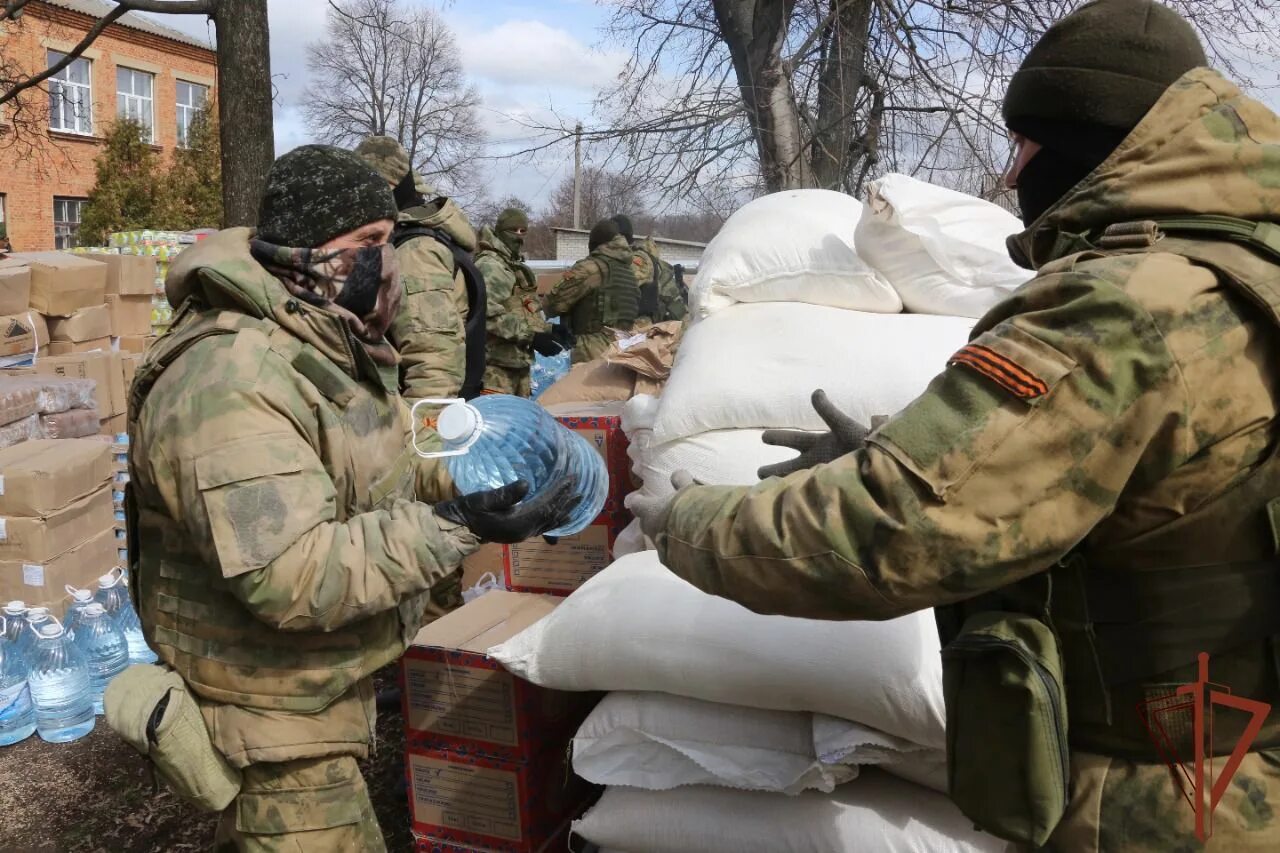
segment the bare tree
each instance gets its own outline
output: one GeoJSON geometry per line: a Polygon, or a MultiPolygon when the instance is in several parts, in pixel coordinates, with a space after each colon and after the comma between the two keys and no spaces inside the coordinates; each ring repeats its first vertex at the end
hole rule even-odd
{"type": "MultiPolygon", "coordinates": [[[[597,167],[583,168],[581,187],[581,224],[589,229],[598,221],[620,213],[634,217],[643,213],[647,208],[638,180],[597,167]]],[[[551,198],[545,217],[549,225],[560,227],[570,227],[573,222],[574,181],[571,174],[561,181],[551,198]]]]}
{"type": "MultiPolygon", "coordinates": [[[[221,133],[223,197],[226,225],[255,225],[261,190],[274,157],[274,147],[267,0],[118,0],[61,60],[44,68],[26,68],[18,57],[5,55],[4,47],[8,40],[0,40],[0,109],[9,109],[13,131],[0,144],[14,149],[14,154],[30,156],[36,136],[44,133],[49,117],[47,80],[74,62],[104,31],[128,12],[199,15],[213,19],[219,49],[217,55],[219,89],[217,95],[221,133]]],[[[23,26],[22,10],[38,0],[0,0],[0,25],[23,26]]]]}
{"type": "Polygon", "coordinates": [[[388,135],[397,138],[405,147],[420,174],[464,201],[478,199],[476,160],[485,139],[477,114],[480,98],[475,88],[467,83],[453,34],[439,16],[429,8],[405,10],[399,0],[330,0],[326,40],[308,45],[308,64],[313,77],[308,89],[306,115],[322,139],[351,148],[368,135],[388,135]]]}
{"type": "MultiPolygon", "coordinates": [[[[630,50],[630,59],[616,87],[602,94],[596,105],[597,124],[584,135],[599,163],[633,177],[667,205],[677,200],[710,210],[732,208],[742,197],[786,188],[823,187],[858,193],[867,179],[888,170],[905,171],[970,192],[996,196],[1006,153],[998,107],[1010,73],[1047,26],[1086,0],[618,0],[607,33],[630,50]]],[[[1166,0],[1200,30],[1216,63],[1248,86],[1251,63],[1278,57],[1273,37],[1280,0],[1166,0]]],[[[558,141],[572,138],[572,120],[545,128],[558,141]]]]}

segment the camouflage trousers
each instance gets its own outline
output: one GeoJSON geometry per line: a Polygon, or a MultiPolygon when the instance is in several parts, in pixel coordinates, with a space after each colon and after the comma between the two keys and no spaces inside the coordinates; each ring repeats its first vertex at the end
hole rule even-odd
{"type": "Polygon", "coordinates": [[[486,392],[505,394],[529,398],[532,393],[530,368],[513,368],[496,365],[487,364],[484,375],[484,388],[486,392]]]}
{"type": "Polygon", "coordinates": [[[243,786],[239,795],[223,813],[214,842],[215,853],[310,853],[314,851],[386,851],[385,845],[369,796],[368,790],[355,758],[348,755],[249,765],[243,769],[243,786]]]}
{"type": "MultiPolygon", "coordinates": [[[[1072,754],[1072,802],[1047,848],[1058,853],[1197,853],[1208,851],[1250,853],[1280,850],[1280,749],[1249,753],[1229,783],[1212,817],[1211,834],[1206,844],[1199,841],[1195,833],[1194,799],[1189,790],[1184,797],[1171,770],[1163,764],[1138,764],[1085,753],[1072,754]]],[[[1227,758],[1214,759],[1214,773],[1220,772],[1227,758]]]]}

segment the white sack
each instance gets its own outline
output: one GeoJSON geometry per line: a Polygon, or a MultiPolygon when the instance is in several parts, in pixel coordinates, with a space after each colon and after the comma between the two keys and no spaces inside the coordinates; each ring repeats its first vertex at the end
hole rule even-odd
{"type": "Polygon", "coordinates": [[[752,201],[732,215],[703,253],[689,299],[695,321],[738,302],[803,302],[871,312],[896,313],[903,309],[897,293],[859,257],[853,241],[863,204],[851,196],[827,190],[808,189],[775,193],[752,201]]]}
{"type": "Polygon", "coordinates": [[[759,428],[827,429],[810,404],[813,390],[823,388],[835,404],[866,426],[874,415],[894,415],[924,391],[932,378],[945,369],[947,360],[966,343],[973,324],[971,319],[924,315],[874,314],[801,304],[771,303],[733,306],[687,329],[671,376],[658,403],[653,440],[661,444],[713,430],[759,428]]]}
{"type": "Polygon", "coordinates": [[[632,853],[769,853],[800,851],[820,853],[1005,853],[1014,849],[1009,843],[973,829],[972,823],[944,796],[870,770],[855,781],[837,788],[833,793],[806,792],[796,796],[705,787],[656,792],[617,787],[607,789],[599,803],[573,824],[573,832],[604,848],[632,853]]]}
{"type": "Polygon", "coordinates": [[[573,741],[573,764],[576,774],[593,783],[664,791],[690,785],[707,785],[795,794],[807,789],[828,791],[856,776],[857,768],[823,764],[814,756],[813,717],[810,713],[764,710],[725,705],[659,693],[614,692],[604,698],[579,729],[573,741]]]}
{"type": "Polygon", "coordinates": [[[652,549],[654,547],[644,535],[641,518],[635,518],[616,538],[612,552],[614,557],[619,559],[634,553],[652,549]]]}
{"type": "Polygon", "coordinates": [[[867,206],[855,236],[860,255],[895,288],[907,311],[979,318],[1034,274],[1012,262],[1006,247],[1006,238],[1024,228],[1017,217],[990,202],[898,174],[890,174],[869,185],[867,206]]]}
{"type": "Polygon", "coordinates": [[[942,748],[945,742],[939,639],[931,610],[887,621],[825,621],[758,615],[731,601],[706,594],[667,571],[653,550],[622,558],[590,580],[541,621],[489,652],[515,674],[542,686],[565,690],[660,691],[720,703],[776,710],[813,711],[857,722],[920,744],[942,748]]]}
{"type": "Polygon", "coordinates": [[[815,755],[820,763],[834,765],[845,764],[875,766],[896,776],[945,794],[947,790],[946,761],[946,750],[926,747],[875,730],[859,724],[821,714],[812,714],[812,739],[815,755]]]}

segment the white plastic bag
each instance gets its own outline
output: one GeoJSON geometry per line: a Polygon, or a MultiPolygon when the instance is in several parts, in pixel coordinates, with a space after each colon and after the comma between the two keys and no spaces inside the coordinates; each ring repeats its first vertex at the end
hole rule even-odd
{"type": "Polygon", "coordinates": [[[812,711],[854,721],[915,743],[942,748],[945,742],[939,641],[932,611],[923,611],[888,621],[823,621],[758,615],[731,601],[703,593],[663,568],[655,551],[645,551],[621,559],[592,578],[545,618],[489,653],[513,673],[542,686],[566,690],[619,690],[664,692],[720,703],[775,710],[812,711]]]}
{"type": "Polygon", "coordinates": [[[893,286],[908,311],[979,318],[1033,276],[1032,272],[1018,266],[1009,257],[1005,238],[1022,230],[1022,223],[1012,214],[989,202],[899,174],[890,174],[870,184],[866,211],[859,222],[856,238],[860,256],[893,286]]]}
{"type": "Polygon", "coordinates": [[[827,429],[811,404],[811,392],[822,387],[836,405],[865,426],[874,415],[894,415],[925,390],[931,380],[945,369],[948,358],[966,344],[974,321],[965,318],[899,314],[875,314],[802,304],[736,304],[691,327],[683,339],[674,369],[659,401],[653,428],[653,440],[658,445],[714,430],[758,428],[827,429]]]}
{"type": "Polygon", "coordinates": [[[898,313],[903,305],[895,291],[860,257],[854,246],[854,235],[862,214],[862,203],[848,195],[826,190],[813,189],[778,192],[752,201],[733,214],[705,250],[689,297],[694,321],[739,302],[803,302],[871,312],[898,313]]]}
{"type": "Polygon", "coordinates": [[[834,853],[1010,853],[1015,847],[979,830],[944,796],[872,770],[829,793],[810,791],[797,796],[709,787],[692,787],[669,791],[647,791],[621,787],[608,787],[599,803],[573,824],[573,831],[605,849],[638,853],[776,853],[783,851],[834,853]]]}
{"type": "Polygon", "coordinates": [[[573,762],[575,773],[593,783],[661,790],[699,784],[794,794],[807,789],[827,791],[857,776],[857,769],[838,762],[826,766],[815,757],[812,714],[736,707],[659,693],[617,692],[606,696],[581,726],[573,741],[573,762]]]}

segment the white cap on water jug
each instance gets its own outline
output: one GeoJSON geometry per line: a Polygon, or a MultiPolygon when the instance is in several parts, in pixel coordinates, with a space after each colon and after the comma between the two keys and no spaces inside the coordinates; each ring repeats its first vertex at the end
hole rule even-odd
{"type": "Polygon", "coordinates": [[[24,602],[19,600],[14,600],[8,602],[4,607],[4,612],[9,615],[18,615],[24,613],[27,609],[27,608],[24,602]]]}
{"type": "Polygon", "coordinates": [[[470,438],[481,425],[482,419],[479,412],[470,404],[463,402],[448,405],[438,416],[436,429],[443,440],[450,443],[464,442],[470,438]]]}
{"type": "Polygon", "coordinates": [[[101,603],[91,603],[83,611],[85,616],[100,616],[106,613],[105,608],[101,603]]]}
{"type": "Polygon", "coordinates": [[[65,589],[72,598],[78,603],[84,603],[92,600],[93,596],[93,592],[88,589],[78,589],[67,584],[65,589]]]}
{"type": "Polygon", "coordinates": [[[61,636],[64,631],[63,627],[59,624],[55,623],[44,625],[38,630],[42,638],[55,638],[61,636]]]}
{"type": "Polygon", "coordinates": [[[115,574],[119,570],[113,568],[111,572],[103,575],[98,579],[98,584],[101,589],[108,589],[114,587],[120,580],[123,574],[115,574]]]}

